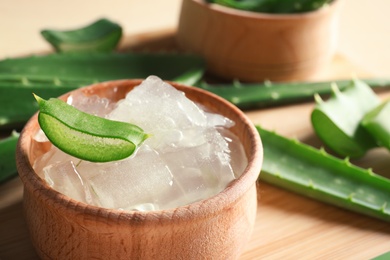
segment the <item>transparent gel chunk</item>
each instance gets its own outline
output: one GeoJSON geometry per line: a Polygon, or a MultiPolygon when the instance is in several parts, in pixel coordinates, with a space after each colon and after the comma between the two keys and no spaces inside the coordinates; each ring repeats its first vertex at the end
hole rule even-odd
{"type": "Polygon", "coordinates": [[[106,163],[94,163],[84,162],[79,165],[78,170],[86,180],[92,191],[93,199],[98,206],[109,208],[136,208],[136,205],[150,203],[158,206],[161,199],[172,187],[173,177],[170,171],[155,151],[146,146],[142,146],[137,152],[136,155],[121,161],[106,163]]]}
{"type": "Polygon", "coordinates": [[[120,121],[130,121],[135,124],[139,125],[143,129],[148,132],[153,132],[159,129],[180,129],[192,124],[199,125],[205,125],[207,121],[205,114],[194,102],[185,97],[184,93],[177,90],[168,84],[155,77],[149,77],[139,86],[138,86],[128,93],[125,99],[119,102],[117,108],[111,113],[109,117],[120,121]]]}
{"type": "Polygon", "coordinates": [[[245,153],[244,147],[243,146],[239,138],[233,133],[227,129],[223,128],[219,128],[219,131],[226,141],[228,145],[228,149],[230,152],[231,157],[230,164],[234,172],[235,177],[238,178],[244,171],[248,164],[248,159],[245,153]]]}
{"type": "Polygon", "coordinates": [[[87,203],[91,203],[91,196],[88,187],[85,186],[83,178],[81,177],[72,161],[62,161],[64,162],[54,163],[44,168],[43,167],[43,172],[44,178],[49,185],[56,190],[76,200],[87,203]]]}
{"type": "Polygon", "coordinates": [[[33,165],[34,170],[41,176],[39,177],[43,177],[44,168],[49,166],[52,165],[58,164],[62,162],[71,161],[75,164],[79,163],[81,159],[78,159],[67,154],[63,152],[54,146],[52,145],[50,150],[46,153],[43,154],[43,155],[36,159],[33,165]]]}
{"type": "Polygon", "coordinates": [[[174,178],[174,184],[178,186],[183,193],[182,202],[186,201],[187,203],[205,199],[218,193],[224,189],[228,183],[235,178],[233,170],[230,165],[230,156],[227,143],[223,141],[224,138],[214,129],[208,129],[207,131],[198,133],[203,138],[199,138],[197,145],[184,145],[174,150],[160,154],[165,161],[172,173],[174,178]]]}
{"type": "Polygon", "coordinates": [[[115,106],[115,104],[110,101],[110,100],[106,98],[102,98],[96,95],[88,96],[90,97],[86,97],[81,93],[83,92],[75,92],[70,95],[67,99],[67,103],[84,112],[97,116],[104,117],[109,113],[112,111],[115,106]]]}
{"type": "Polygon", "coordinates": [[[230,128],[230,127],[234,126],[234,122],[231,120],[221,115],[207,112],[205,114],[207,118],[207,126],[210,127],[218,127],[218,126],[230,128]]]}

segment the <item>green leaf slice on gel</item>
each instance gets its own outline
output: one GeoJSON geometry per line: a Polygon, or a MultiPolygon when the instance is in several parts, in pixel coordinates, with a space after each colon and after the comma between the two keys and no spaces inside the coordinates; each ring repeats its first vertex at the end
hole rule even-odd
{"type": "Polygon", "coordinates": [[[34,94],[34,96],[38,103],[39,107],[38,121],[41,128],[53,145],[68,154],[83,160],[94,162],[106,162],[120,160],[128,157],[134,153],[137,148],[148,136],[140,127],[129,123],[110,120],[83,112],[68,104],[56,98],[52,98],[45,100],[34,94]]]}

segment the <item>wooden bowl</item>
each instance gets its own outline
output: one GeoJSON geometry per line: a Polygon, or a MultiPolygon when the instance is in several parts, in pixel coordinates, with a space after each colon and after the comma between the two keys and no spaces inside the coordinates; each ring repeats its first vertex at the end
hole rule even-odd
{"type": "MultiPolygon", "coordinates": [[[[187,97],[206,106],[210,110],[231,118],[236,124],[232,130],[242,140],[249,163],[242,175],[231,183],[224,191],[208,199],[170,210],[143,212],[128,212],[91,206],[72,199],[52,189],[34,171],[31,165],[34,160],[46,148],[35,145],[31,138],[39,127],[36,114],[30,119],[21,133],[17,149],[17,165],[20,177],[24,185],[24,208],[26,220],[34,247],[42,259],[193,259],[233,259],[237,258],[249,239],[254,225],[257,206],[256,182],[261,168],[263,152],[259,135],[251,122],[240,110],[221,98],[197,88],[171,83],[176,88],[186,93],[187,97]]],[[[140,84],[142,80],[122,80],[97,84],[77,90],[89,95],[96,94],[115,100],[124,98],[125,94],[135,86],[140,84]]],[[[64,99],[70,94],[65,94],[60,98],[64,99]]]]}
{"type": "Polygon", "coordinates": [[[297,14],[265,14],[238,10],[214,4],[208,4],[203,0],[183,0],[179,20],[177,39],[178,44],[181,49],[203,56],[210,72],[223,78],[232,79],[239,79],[243,81],[255,81],[260,82],[265,80],[278,81],[305,80],[314,78],[319,76],[323,70],[329,63],[335,51],[337,40],[337,29],[339,8],[341,0],[335,0],[327,7],[312,12],[297,14]]]}

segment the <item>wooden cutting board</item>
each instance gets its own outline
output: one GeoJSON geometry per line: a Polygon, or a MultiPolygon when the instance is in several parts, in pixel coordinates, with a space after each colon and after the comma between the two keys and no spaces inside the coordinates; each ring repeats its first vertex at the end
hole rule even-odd
{"type": "MultiPolygon", "coordinates": [[[[253,234],[240,259],[244,260],[255,259],[370,259],[390,250],[390,223],[367,217],[329,205],[286,191],[259,181],[258,188],[258,211],[253,234]]],[[[0,186],[0,260],[17,259],[38,259],[31,244],[23,217],[22,204],[22,183],[16,178],[0,186]]],[[[309,117],[314,104],[310,102],[293,105],[257,110],[245,111],[250,119],[255,123],[289,137],[295,137],[306,143],[319,147],[321,144],[311,128],[309,117]]],[[[127,37],[122,41],[120,46],[121,50],[152,51],[175,51],[174,30],[168,30],[127,37]]],[[[369,76],[349,62],[343,56],[336,55],[329,67],[323,74],[318,76],[317,80],[349,79],[352,75],[359,77],[365,77],[369,76]]],[[[371,167],[376,172],[390,178],[390,153],[383,149],[376,149],[355,163],[365,167],[371,167]]],[[[379,93],[382,98],[390,97],[390,91],[379,93]]]]}

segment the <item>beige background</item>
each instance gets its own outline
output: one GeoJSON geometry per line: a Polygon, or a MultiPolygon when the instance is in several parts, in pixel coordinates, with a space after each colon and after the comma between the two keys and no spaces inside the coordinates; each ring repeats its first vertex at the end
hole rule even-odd
{"type": "MultiPolygon", "coordinates": [[[[39,31],[44,28],[71,29],[85,25],[98,18],[105,17],[116,21],[122,25],[126,34],[134,34],[168,28],[176,27],[180,8],[181,0],[115,0],[111,1],[105,0],[69,0],[65,1],[53,0],[0,0],[0,58],[15,56],[48,49],[48,45],[40,36],[39,31]]],[[[390,70],[390,0],[344,0],[344,6],[340,22],[339,52],[374,76],[390,76],[390,70]]]]}

